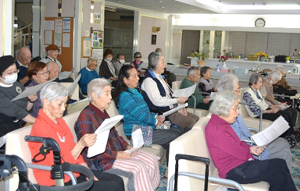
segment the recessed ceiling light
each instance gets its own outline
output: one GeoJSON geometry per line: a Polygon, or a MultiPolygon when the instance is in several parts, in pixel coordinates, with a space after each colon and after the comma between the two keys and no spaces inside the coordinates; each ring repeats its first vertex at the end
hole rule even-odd
{"type": "Polygon", "coordinates": [[[162,3],[164,1],[159,1],[159,3],[162,3]]]}
{"type": "Polygon", "coordinates": [[[163,5],[162,8],[165,8],[163,5]]]}

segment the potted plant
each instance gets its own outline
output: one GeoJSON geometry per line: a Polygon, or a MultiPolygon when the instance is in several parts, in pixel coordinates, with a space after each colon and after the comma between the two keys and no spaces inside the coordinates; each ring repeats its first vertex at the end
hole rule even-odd
{"type": "Polygon", "coordinates": [[[199,59],[197,61],[198,65],[204,66],[205,64],[205,59],[208,57],[205,52],[202,52],[198,50],[197,51],[193,51],[190,56],[194,58],[195,58],[199,59]]]}

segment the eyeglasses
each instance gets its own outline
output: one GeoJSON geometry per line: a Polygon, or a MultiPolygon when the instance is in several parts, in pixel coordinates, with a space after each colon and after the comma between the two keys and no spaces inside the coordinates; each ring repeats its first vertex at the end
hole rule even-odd
{"type": "Polygon", "coordinates": [[[49,71],[45,72],[42,72],[36,74],[38,75],[49,75],[49,71]]]}
{"type": "Polygon", "coordinates": [[[19,56],[25,61],[31,61],[31,58],[28,57],[26,58],[21,55],[19,56]]]}
{"type": "Polygon", "coordinates": [[[13,71],[8,71],[7,70],[6,75],[12,75],[14,73],[18,73],[19,71],[20,70],[15,70],[13,71]]]}
{"type": "Polygon", "coordinates": [[[235,108],[229,108],[232,110],[236,112],[241,108],[239,106],[235,108]]]}

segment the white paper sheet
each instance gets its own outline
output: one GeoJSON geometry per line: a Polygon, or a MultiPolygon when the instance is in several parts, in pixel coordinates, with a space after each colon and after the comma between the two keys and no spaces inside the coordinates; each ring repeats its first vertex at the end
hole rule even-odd
{"type": "Polygon", "coordinates": [[[97,139],[95,143],[95,144],[88,148],[88,152],[87,157],[90,158],[96,155],[103,153],[105,150],[109,134],[111,128],[119,122],[124,116],[122,115],[117,115],[117,116],[110,118],[105,119],[95,132],[97,135],[97,139]]]}
{"type": "Polygon", "coordinates": [[[68,33],[63,33],[63,42],[62,46],[65,47],[70,47],[70,34],[68,33]]]}
{"type": "Polygon", "coordinates": [[[215,96],[216,96],[217,92],[211,92],[210,97],[208,100],[214,100],[215,96]]]}
{"type": "Polygon", "coordinates": [[[167,116],[173,113],[178,111],[179,110],[188,106],[188,103],[184,103],[186,104],[181,105],[166,112],[161,115],[163,116],[167,116]]]}
{"type": "Polygon", "coordinates": [[[44,30],[54,30],[54,21],[44,21],[44,28],[45,26],[44,30]]]}
{"type": "Polygon", "coordinates": [[[284,103],[283,103],[279,105],[282,111],[283,110],[284,110],[290,107],[292,105],[288,105],[284,103]]]}
{"type": "Polygon", "coordinates": [[[173,94],[171,95],[174,97],[189,97],[193,94],[194,94],[196,86],[196,84],[195,84],[192,86],[187,88],[181,89],[179,89],[175,90],[173,94]]]}
{"type": "Polygon", "coordinates": [[[12,101],[18,100],[29,96],[32,95],[36,94],[39,91],[47,84],[50,83],[56,79],[51,79],[53,80],[50,80],[41,84],[34,86],[26,88],[23,92],[11,100],[12,101]]]}
{"type": "Polygon", "coordinates": [[[143,70],[148,69],[148,64],[143,62],[138,68],[137,70],[139,71],[143,70]]]}
{"type": "Polygon", "coordinates": [[[70,97],[72,95],[75,89],[77,84],[81,77],[81,75],[80,73],[71,85],[70,85],[68,89],[69,95],[70,97]]]}
{"type": "Polygon", "coordinates": [[[269,127],[260,132],[256,134],[251,137],[252,139],[256,144],[256,145],[261,147],[266,146],[277,138],[286,131],[289,127],[288,122],[281,116],[279,116],[269,127]]]}
{"type": "Polygon", "coordinates": [[[60,72],[58,77],[60,81],[61,80],[62,80],[70,77],[72,72],[73,71],[63,71],[65,72],[60,72]]]}
{"type": "Polygon", "coordinates": [[[62,47],[61,46],[62,41],[61,43],[62,37],[62,33],[55,33],[54,36],[54,44],[58,46],[58,47],[62,47]]]}
{"type": "Polygon", "coordinates": [[[45,38],[44,44],[47,45],[53,44],[52,43],[52,31],[45,31],[45,35],[44,40],[45,38]]]}
{"type": "Polygon", "coordinates": [[[132,153],[137,150],[141,148],[144,144],[143,136],[142,133],[141,129],[137,129],[137,130],[133,132],[131,136],[133,144],[133,148],[129,150],[127,150],[124,152],[131,153],[132,153]]]}

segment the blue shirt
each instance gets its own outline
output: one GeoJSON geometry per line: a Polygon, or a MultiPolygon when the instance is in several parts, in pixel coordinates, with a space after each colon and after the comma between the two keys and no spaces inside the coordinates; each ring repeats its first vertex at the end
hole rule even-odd
{"type": "MultiPolygon", "coordinates": [[[[237,135],[241,140],[251,140],[250,138],[252,135],[250,131],[244,122],[240,114],[239,115],[236,121],[232,124],[231,125],[231,126],[237,135]]],[[[264,160],[269,159],[270,155],[268,149],[267,147],[261,155],[260,160],[264,160]]],[[[254,155],[253,155],[257,160],[258,158],[258,156],[254,155]]],[[[254,145],[255,145],[255,143],[251,144],[254,145]]],[[[250,143],[247,144],[251,145],[250,143]]]]}

